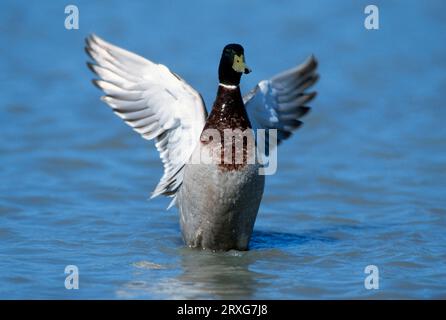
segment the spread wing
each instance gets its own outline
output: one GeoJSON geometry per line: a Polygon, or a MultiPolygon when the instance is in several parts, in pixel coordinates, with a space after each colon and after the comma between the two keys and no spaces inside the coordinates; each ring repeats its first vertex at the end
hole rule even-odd
{"type": "Polygon", "coordinates": [[[203,129],[207,115],[203,100],[199,93],[177,75],[173,73],[164,65],[154,63],[140,56],[113,45],[92,34],[86,41],[86,51],[96,64],[87,63],[91,70],[99,76],[99,80],[93,80],[95,85],[104,91],[103,101],[109,105],[117,115],[145,139],[150,140],[155,139],[155,145],[160,154],[164,167],[164,174],[153,193],[152,198],[161,194],[173,197],[181,185],[183,177],[183,167],[191,155],[203,129]]]}
{"type": "Polygon", "coordinates": [[[305,92],[320,78],[316,72],[317,62],[313,55],[302,64],[279,74],[268,80],[261,80],[253,90],[243,97],[245,105],[249,118],[254,129],[277,129],[277,144],[290,137],[293,131],[300,127],[302,124],[301,118],[308,113],[311,108],[306,105],[316,96],[316,92],[305,92]]]}

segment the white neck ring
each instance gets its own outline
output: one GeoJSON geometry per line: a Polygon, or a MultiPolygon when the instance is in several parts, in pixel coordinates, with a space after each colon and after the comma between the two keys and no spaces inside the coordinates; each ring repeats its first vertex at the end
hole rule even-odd
{"type": "Polygon", "coordinates": [[[233,85],[229,85],[221,83],[219,83],[219,86],[221,86],[225,88],[231,89],[235,89],[239,86],[233,85]]]}

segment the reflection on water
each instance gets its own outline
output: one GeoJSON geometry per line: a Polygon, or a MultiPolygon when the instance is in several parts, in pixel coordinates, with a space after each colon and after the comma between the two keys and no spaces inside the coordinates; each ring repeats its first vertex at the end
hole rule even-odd
{"type": "MultiPolygon", "coordinates": [[[[290,233],[255,231],[251,243],[250,251],[242,252],[233,250],[228,252],[213,252],[205,250],[183,248],[178,251],[181,265],[174,268],[181,270],[178,276],[152,280],[144,280],[144,276],[139,277],[118,290],[118,295],[122,297],[157,297],[177,299],[250,299],[256,297],[265,287],[267,281],[278,276],[251,270],[250,266],[261,260],[270,257],[281,257],[286,259],[286,254],[277,249],[301,244],[312,241],[333,241],[330,237],[320,235],[324,231],[316,231],[306,235],[299,235],[290,233]],[[268,251],[261,251],[265,249],[271,249],[268,251]]],[[[148,261],[142,261],[134,264],[140,268],[152,269],[154,275],[156,269],[165,269],[163,267],[148,261]]]]}
{"type": "Polygon", "coordinates": [[[405,1],[404,9],[398,2],[376,1],[381,13],[380,30],[371,32],[363,29],[363,6],[349,1],[285,1],[279,6],[273,2],[255,5],[250,1],[226,3],[127,2],[116,0],[106,8],[99,2],[77,1],[80,9],[80,31],[68,31],[63,28],[63,6],[50,2],[21,3],[14,1],[2,1],[5,10],[0,10],[0,54],[0,129],[0,298],[55,298],[78,299],[101,298],[225,298],[256,299],[391,298],[446,298],[446,151],[445,64],[444,2],[405,1]],[[176,209],[166,211],[169,199],[147,200],[162,174],[162,167],[152,143],[142,140],[99,101],[99,92],[90,84],[91,74],[85,65],[84,38],[90,32],[165,64],[201,91],[209,108],[215,98],[217,65],[223,44],[237,42],[244,44],[247,61],[254,71],[242,79],[242,91],[249,91],[257,82],[314,54],[319,60],[321,78],[316,88],[319,92],[303,128],[278,149],[278,173],[268,178],[249,252],[216,253],[183,248],[176,209]],[[364,268],[372,263],[380,268],[380,290],[364,289],[364,268]],[[80,272],[80,290],[65,290],[65,265],[78,265],[80,272]]]}
{"type": "Polygon", "coordinates": [[[250,298],[259,287],[261,287],[260,280],[267,276],[251,271],[249,268],[255,258],[239,252],[232,252],[224,254],[216,254],[199,252],[192,254],[186,251],[181,256],[182,273],[177,279],[183,289],[187,289],[179,291],[187,294],[183,297],[192,298],[202,298],[213,297],[222,299],[227,298],[250,298]],[[191,288],[190,292],[187,288],[191,288]]]}
{"type": "Polygon", "coordinates": [[[212,298],[225,299],[249,299],[259,290],[263,287],[262,280],[270,278],[270,276],[250,270],[250,265],[255,261],[255,257],[240,252],[216,253],[198,250],[192,250],[186,248],[180,251],[180,274],[171,278],[162,278],[157,282],[149,284],[141,293],[141,287],[136,291],[136,296],[145,295],[149,297],[160,296],[165,298],[182,299],[208,299],[212,298]]]}
{"type": "Polygon", "coordinates": [[[175,268],[181,270],[178,274],[172,277],[150,278],[156,276],[153,270],[149,276],[146,272],[136,278],[139,280],[133,280],[118,290],[117,294],[121,297],[156,297],[178,299],[208,299],[212,298],[225,299],[249,299],[259,290],[263,287],[261,283],[263,279],[271,278],[270,276],[249,270],[250,265],[255,261],[255,257],[244,252],[231,251],[226,253],[220,252],[216,253],[212,252],[186,248],[184,248],[178,251],[180,258],[180,266],[175,268]]]}

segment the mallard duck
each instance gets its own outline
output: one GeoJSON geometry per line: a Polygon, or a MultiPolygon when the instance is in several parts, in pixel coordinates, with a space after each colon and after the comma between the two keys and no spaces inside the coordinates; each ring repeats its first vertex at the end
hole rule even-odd
{"type": "Polygon", "coordinates": [[[86,51],[95,63],[88,63],[89,68],[100,78],[92,82],[106,94],[101,98],[114,112],[145,139],[154,140],[164,167],[164,174],[152,194],[152,198],[162,195],[174,198],[169,207],[176,205],[179,209],[181,230],[186,246],[215,250],[247,250],[263,193],[265,177],[259,173],[260,162],[248,162],[246,155],[247,140],[255,139],[254,129],[276,129],[278,145],[302,124],[301,119],[310,109],[306,104],[315,97],[316,92],[306,92],[318,79],[316,60],[313,55],[300,65],[280,73],[268,80],[262,80],[249,93],[242,97],[239,85],[242,74],[247,74],[251,71],[246,64],[243,47],[237,43],[224,46],[218,70],[219,82],[216,99],[208,116],[202,96],[175,73],[162,64],[158,64],[107,42],[95,35],[86,38],[86,51]],[[234,157],[229,162],[221,161],[225,156],[211,149],[226,144],[225,140],[209,136],[209,132],[223,133],[227,129],[240,129],[243,135],[236,135],[235,140],[243,142],[243,162],[235,162],[234,157]],[[205,154],[210,154],[210,162],[194,162],[190,160],[205,154]]]}

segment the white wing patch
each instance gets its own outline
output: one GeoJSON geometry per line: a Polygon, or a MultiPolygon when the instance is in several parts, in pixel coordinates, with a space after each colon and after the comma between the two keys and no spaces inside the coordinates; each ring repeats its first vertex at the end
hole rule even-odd
{"type": "MultiPolygon", "coordinates": [[[[112,108],[114,112],[145,139],[150,140],[155,139],[155,145],[160,154],[164,169],[164,174],[151,197],[161,195],[174,196],[182,183],[183,173],[183,167],[190,157],[199,138],[207,117],[205,106],[200,94],[177,75],[173,73],[165,66],[161,64],[156,64],[140,56],[113,45],[92,34],[86,41],[86,51],[96,64],[88,63],[91,70],[101,78],[93,81],[106,95],[101,99],[112,108]]],[[[174,203],[174,199],[169,207],[174,203]]]]}

